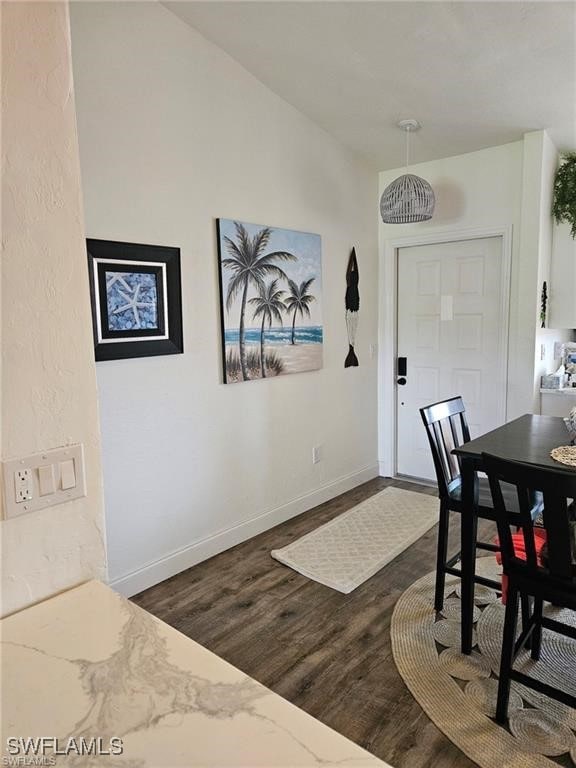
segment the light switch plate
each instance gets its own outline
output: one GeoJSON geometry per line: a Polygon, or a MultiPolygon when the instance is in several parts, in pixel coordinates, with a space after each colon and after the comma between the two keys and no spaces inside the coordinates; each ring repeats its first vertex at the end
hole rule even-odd
{"type": "Polygon", "coordinates": [[[76,444],[34,454],[24,457],[3,462],[2,468],[3,476],[4,502],[5,518],[11,518],[25,513],[37,511],[81,497],[86,496],[83,444],[76,444]],[[47,476],[50,471],[53,482],[53,492],[49,492],[52,485],[47,476]],[[75,485],[70,488],[71,478],[75,481],[75,485]],[[64,478],[62,470],[64,466],[64,478]]]}

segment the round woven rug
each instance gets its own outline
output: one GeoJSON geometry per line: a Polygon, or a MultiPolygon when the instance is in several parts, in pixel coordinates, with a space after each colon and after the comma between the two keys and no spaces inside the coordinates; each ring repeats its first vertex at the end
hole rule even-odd
{"type": "MultiPolygon", "coordinates": [[[[553,768],[576,765],[576,711],[516,683],[512,683],[508,727],[500,727],[494,720],[501,642],[505,610],[496,592],[477,586],[473,654],[464,657],[459,650],[460,641],[459,578],[447,576],[445,610],[438,615],[433,609],[435,572],[422,578],[405,591],[395,607],[391,627],[392,648],[396,665],[405,683],[431,720],[455,745],[481,768],[553,768]]],[[[533,662],[525,650],[518,657],[514,667],[571,693],[576,690],[576,641],[544,629],[540,662],[533,662]]],[[[493,557],[484,557],[477,560],[477,573],[493,579],[499,578],[500,571],[493,557]]],[[[576,626],[575,612],[549,607],[546,613],[560,621],[576,626]]]]}

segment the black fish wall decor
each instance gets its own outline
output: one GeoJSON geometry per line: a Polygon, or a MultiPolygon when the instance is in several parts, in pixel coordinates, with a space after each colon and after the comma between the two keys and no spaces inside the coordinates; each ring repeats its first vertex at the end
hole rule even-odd
{"type": "Polygon", "coordinates": [[[348,263],[346,274],[346,281],[347,285],[345,297],[346,321],[349,345],[349,350],[344,365],[345,368],[358,366],[359,362],[354,349],[357,330],[360,301],[358,285],[359,285],[359,277],[358,266],[355,248],[352,248],[348,263]]]}
{"type": "Polygon", "coordinates": [[[541,293],[541,309],[540,314],[541,328],[546,328],[547,310],[547,303],[548,299],[547,290],[547,282],[544,280],[541,293]]]}

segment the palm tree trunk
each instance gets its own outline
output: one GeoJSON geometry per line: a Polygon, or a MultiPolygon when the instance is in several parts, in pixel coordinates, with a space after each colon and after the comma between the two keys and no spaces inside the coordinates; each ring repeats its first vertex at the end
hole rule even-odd
{"type": "Polygon", "coordinates": [[[291,340],[291,344],[294,345],[295,343],[295,327],[296,317],[298,309],[296,308],[294,312],[292,326],[291,340]]]}
{"type": "Polygon", "coordinates": [[[261,373],[263,378],[267,377],[266,376],[265,369],[265,364],[264,341],[264,332],[265,320],[266,318],[264,313],[263,316],[261,327],[260,351],[261,369],[261,373]]]}
{"type": "Polygon", "coordinates": [[[242,296],[239,329],[239,350],[241,370],[243,380],[245,381],[249,379],[247,368],[244,332],[244,323],[245,309],[247,297],[248,285],[248,279],[246,279],[242,296]]]}

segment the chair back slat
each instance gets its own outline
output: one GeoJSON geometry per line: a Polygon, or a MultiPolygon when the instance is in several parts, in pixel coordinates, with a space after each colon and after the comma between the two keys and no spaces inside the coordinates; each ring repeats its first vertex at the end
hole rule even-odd
{"type": "Polygon", "coordinates": [[[452,454],[452,450],[470,439],[469,431],[465,413],[465,408],[461,397],[457,397],[432,404],[419,410],[427,433],[435,468],[440,496],[447,496],[449,489],[460,481],[461,469],[459,458],[452,454]]]}
{"type": "Polygon", "coordinates": [[[561,579],[570,579],[575,570],[576,551],[573,552],[574,539],[571,525],[576,525],[576,522],[570,522],[568,499],[552,490],[544,493],[544,504],[543,517],[548,539],[548,553],[549,569],[551,573],[561,579]]]}
{"type": "Polygon", "coordinates": [[[445,438],[445,434],[442,426],[442,422],[437,422],[432,425],[435,440],[436,450],[437,450],[443,476],[445,477],[448,483],[452,478],[451,468],[448,456],[448,449],[445,438]]]}
{"type": "MultiPolygon", "coordinates": [[[[498,525],[499,543],[499,547],[503,557],[505,553],[510,558],[514,558],[514,550],[511,527],[508,525],[509,519],[507,516],[502,524],[498,525]]],[[[494,508],[496,510],[505,510],[506,507],[500,483],[496,481],[492,482],[488,476],[494,508]]]]}
{"type": "MultiPolygon", "coordinates": [[[[454,415],[449,417],[449,422],[451,431],[452,439],[452,443],[454,447],[460,445],[463,441],[458,433],[458,424],[460,423],[460,419],[461,415],[454,415]]],[[[459,476],[461,473],[461,468],[460,457],[452,457],[456,459],[456,462],[459,476]]]]}
{"type": "Polygon", "coordinates": [[[544,572],[562,582],[567,582],[576,590],[576,552],[573,548],[573,534],[570,516],[570,503],[576,496],[576,472],[560,469],[539,467],[507,460],[483,453],[482,463],[489,480],[497,521],[504,573],[512,568],[519,569],[532,577],[544,572]],[[533,508],[534,491],[541,491],[543,504],[543,525],[546,532],[546,556],[539,562],[535,541],[535,530],[531,512],[533,508]],[[518,511],[507,510],[501,487],[502,482],[516,487],[518,502],[518,511]],[[519,557],[514,547],[512,536],[512,528],[519,529],[522,533],[526,559],[519,557]]]}
{"type": "Polygon", "coordinates": [[[528,564],[532,568],[537,568],[538,564],[531,511],[533,507],[533,501],[534,493],[524,486],[516,486],[519,511],[518,527],[522,532],[526,558],[522,561],[528,564]]]}

